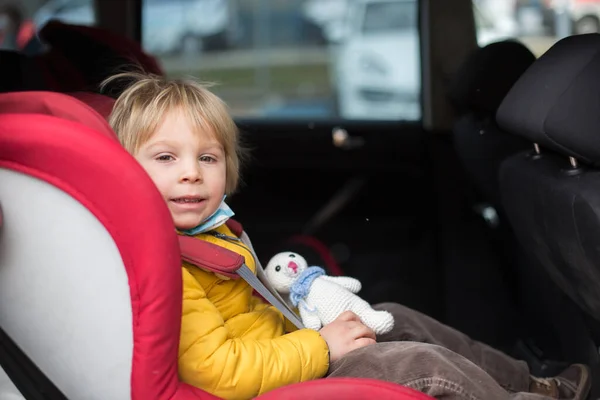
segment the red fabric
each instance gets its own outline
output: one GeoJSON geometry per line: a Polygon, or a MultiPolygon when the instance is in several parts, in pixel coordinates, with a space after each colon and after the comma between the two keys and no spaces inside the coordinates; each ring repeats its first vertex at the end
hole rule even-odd
{"type": "MultiPolygon", "coordinates": [[[[170,214],[154,184],[135,160],[112,138],[79,123],[49,115],[27,114],[0,114],[0,167],[20,172],[45,181],[69,194],[89,210],[102,223],[117,245],[128,276],[132,306],[133,354],[131,377],[131,399],[136,400],[214,400],[218,398],[178,381],[177,362],[182,302],[182,281],[178,241],[170,214]]],[[[367,398],[409,400],[425,400],[429,397],[400,386],[384,382],[360,379],[328,379],[302,383],[279,389],[259,397],[260,400],[277,399],[362,399],[367,398]]],[[[90,337],[90,346],[97,345],[90,337]]]]}
{"type": "Polygon", "coordinates": [[[202,391],[194,387],[184,383],[180,383],[179,387],[173,398],[170,400],[219,400],[221,399],[207,392],[202,391]]]}
{"type": "Polygon", "coordinates": [[[192,264],[233,279],[238,279],[239,275],[235,272],[243,265],[245,260],[243,256],[227,249],[219,246],[212,243],[206,242],[190,236],[178,236],[182,259],[192,264]]]}
{"type": "Polygon", "coordinates": [[[89,92],[73,92],[68,94],[83,102],[92,108],[97,112],[104,118],[108,120],[114,106],[115,100],[110,97],[103,95],[95,93],[89,92]]]}
{"type": "Polygon", "coordinates": [[[23,50],[27,43],[32,39],[35,34],[35,27],[32,20],[27,19],[22,22],[18,31],[17,38],[17,45],[20,50],[23,50]]]}
{"type": "MultiPolygon", "coordinates": [[[[16,170],[46,181],[68,193],[91,211],[106,228],[114,240],[120,252],[128,275],[132,305],[134,345],[131,378],[133,400],[173,399],[179,387],[177,368],[178,345],[181,320],[182,287],[179,248],[172,220],[162,198],[151,180],[134,159],[116,141],[74,122],[44,115],[0,115],[0,167],[16,170]]],[[[193,396],[189,395],[177,399],[211,398],[199,395],[193,396]]],[[[96,345],[90,337],[90,345],[96,345]]]]}
{"type": "Polygon", "coordinates": [[[240,237],[241,236],[243,232],[243,228],[242,224],[237,221],[233,219],[228,219],[225,224],[230,229],[232,233],[238,237],[240,237]]]}
{"type": "Polygon", "coordinates": [[[311,399],[344,400],[362,400],[366,399],[383,400],[432,400],[433,398],[427,395],[409,388],[387,382],[368,379],[346,378],[332,378],[328,379],[316,380],[287,386],[267,393],[257,398],[259,400],[304,400],[311,399]]]}
{"type": "Polygon", "coordinates": [[[28,92],[13,92],[0,94],[0,114],[29,113],[50,115],[80,123],[98,131],[109,137],[116,139],[116,135],[104,117],[86,104],[66,94],[52,92],[48,92],[26,91],[28,92]]]}

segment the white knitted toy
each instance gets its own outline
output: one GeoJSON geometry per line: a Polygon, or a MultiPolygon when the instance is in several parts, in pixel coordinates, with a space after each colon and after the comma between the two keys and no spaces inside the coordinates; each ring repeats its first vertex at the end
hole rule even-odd
{"type": "Polygon", "coordinates": [[[378,335],[389,332],[394,326],[393,315],[386,311],[376,311],[365,301],[355,294],[361,290],[361,283],[356,279],[349,277],[334,277],[326,275],[324,270],[319,267],[309,267],[305,259],[297,253],[289,252],[281,252],[272,257],[265,269],[266,276],[275,289],[282,294],[288,294],[293,306],[298,307],[303,324],[308,328],[317,330],[336,319],[343,312],[349,310],[357,314],[361,321],[378,335]]]}

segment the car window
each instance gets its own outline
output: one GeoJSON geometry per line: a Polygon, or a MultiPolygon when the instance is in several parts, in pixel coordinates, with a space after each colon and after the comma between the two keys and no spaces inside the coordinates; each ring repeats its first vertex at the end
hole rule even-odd
{"type": "Polygon", "coordinates": [[[58,11],[63,11],[71,9],[75,9],[81,7],[93,7],[93,1],[91,0],[71,0],[67,1],[63,1],[61,6],[58,7],[58,11]]]}
{"type": "Polygon", "coordinates": [[[412,1],[385,1],[381,2],[376,2],[366,5],[363,29],[364,34],[381,32],[405,30],[415,31],[417,28],[417,18],[416,3],[412,1]]]}
{"type": "Polygon", "coordinates": [[[191,0],[166,2],[159,0],[143,0],[142,36],[144,49],[157,57],[168,75],[176,77],[191,76],[217,84],[211,88],[228,103],[235,117],[247,119],[288,120],[328,120],[335,119],[421,122],[421,79],[420,40],[417,21],[417,0],[191,0]],[[380,37],[376,40],[369,36],[376,31],[380,37]]]}
{"type": "Polygon", "coordinates": [[[96,25],[96,15],[92,0],[48,0],[42,1],[7,2],[0,4],[0,48],[24,51],[28,53],[37,53],[43,47],[35,34],[51,19],[59,20],[68,23],[80,25],[96,25]]]}
{"type": "Polygon", "coordinates": [[[552,46],[555,42],[564,37],[577,34],[594,33],[600,32],[600,0],[575,1],[561,0],[517,0],[513,1],[499,0],[472,0],[477,32],[478,42],[482,46],[492,42],[508,39],[517,39],[529,48],[536,56],[540,56],[552,46]]]}

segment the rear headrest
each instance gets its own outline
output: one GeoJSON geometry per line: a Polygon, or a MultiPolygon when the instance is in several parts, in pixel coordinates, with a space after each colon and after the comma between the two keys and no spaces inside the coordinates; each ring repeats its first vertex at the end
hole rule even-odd
{"type": "MultiPolygon", "coordinates": [[[[80,123],[101,133],[111,138],[116,139],[116,135],[104,117],[87,104],[69,95],[60,93],[40,91],[31,91],[29,92],[16,92],[0,94],[0,114],[40,114],[49,115],[69,120],[80,123]]],[[[112,99],[107,98],[106,102],[112,102],[112,99]]],[[[92,96],[86,100],[92,101],[92,96]]],[[[93,100],[98,101],[97,97],[93,100]]],[[[84,97],[86,95],[78,95],[84,97]]],[[[96,96],[106,97],[101,95],[96,96]]]]}
{"type": "Polygon", "coordinates": [[[470,110],[483,113],[495,113],[506,94],[523,73],[535,60],[533,53],[520,43],[515,41],[504,41],[493,43],[472,52],[458,71],[450,89],[450,97],[459,112],[470,110]]]}
{"type": "Polygon", "coordinates": [[[143,69],[145,72],[163,76],[163,72],[156,58],[144,52],[140,44],[128,38],[101,28],[68,24],[51,19],[41,30],[39,34],[43,42],[49,45],[52,51],[57,51],[64,55],[66,59],[80,71],[84,78],[86,87],[65,90],[65,91],[84,90],[96,90],[99,84],[108,77],[118,72],[122,72],[128,69],[143,69]]]}
{"type": "Polygon", "coordinates": [[[52,47],[50,50],[40,54],[33,55],[31,58],[36,62],[37,66],[42,72],[46,90],[50,90],[60,92],[66,92],[82,90],[86,90],[93,85],[87,84],[85,73],[60,50],[52,47]]]}
{"type": "Polygon", "coordinates": [[[497,122],[505,130],[523,137],[542,146],[591,164],[600,165],[600,34],[589,34],[568,37],[561,40],[552,47],[532,65],[512,88],[502,103],[497,114],[497,122]]]}

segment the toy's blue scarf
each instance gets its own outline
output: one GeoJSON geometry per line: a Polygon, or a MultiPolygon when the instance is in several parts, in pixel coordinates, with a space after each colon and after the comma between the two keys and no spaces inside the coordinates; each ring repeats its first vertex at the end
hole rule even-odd
{"type": "Polygon", "coordinates": [[[310,288],[314,280],[320,276],[325,275],[324,269],[319,267],[310,267],[303,271],[294,283],[290,289],[290,297],[292,304],[296,307],[298,306],[299,302],[307,296],[310,290],[310,288]]]}

